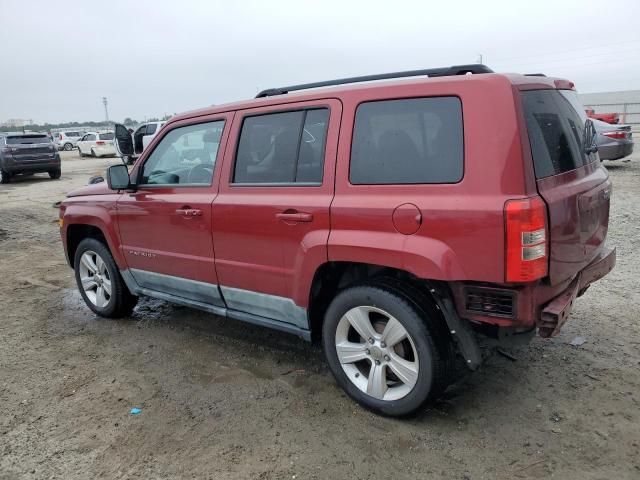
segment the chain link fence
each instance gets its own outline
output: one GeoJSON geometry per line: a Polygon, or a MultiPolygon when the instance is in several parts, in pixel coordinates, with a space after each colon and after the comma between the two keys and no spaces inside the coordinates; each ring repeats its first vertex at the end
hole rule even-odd
{"type": "Polygon", "coordinates": [[[590,108],[594,109],[595,113],[617,113],[620,119],[619,123],[624,124],[631,125],[633,133],[640,133],[640,103],[603,103],[601,104],[585,104],[585,108],[590,108]]]}

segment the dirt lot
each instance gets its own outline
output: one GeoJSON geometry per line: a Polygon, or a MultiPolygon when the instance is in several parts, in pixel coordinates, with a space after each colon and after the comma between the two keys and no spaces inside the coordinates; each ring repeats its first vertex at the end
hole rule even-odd
{"type": "Polygon", "coordinates": [[[607,164],[614,183],[609,242],[618,247],[618,267],[578,301],[572,318],[560,336],[551,340],[535,339],[531,345],[516,351],[517,362],[496,355],[481,370],[447,392],[442,400],[410,420],[391,420],[366,412],[343,395],[332,379],[319,349],[293,337],[153,300],[142,300],[131,318],[117,322],[97,318],[83,305],[63,256],[53,203],[116,160],[81,159],[64,153],[62,180],[52,181],[45,175],[24,178],[0,189],[0,478],[57,478],[61,479],[116,478],[209,478],[213,479],[396,478],[508,479],[519,478],[640,479],[640,273],[640,155],[628,163],[607,164]],[[577,334],[587,338],[581,347],[568,345],[577,334]],[[142,408],[140,415],[129,415],[131,407],[142,408]]]}

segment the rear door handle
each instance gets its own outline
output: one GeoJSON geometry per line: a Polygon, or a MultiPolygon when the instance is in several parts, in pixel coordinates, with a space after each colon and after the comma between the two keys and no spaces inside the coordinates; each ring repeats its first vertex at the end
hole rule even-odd
{"type": "Polygon", "coordinates": [[[185,207],[186,208],[181,208],[176,210],[176,213],[182,216],[187,217],[191,217],[202,216],[202,210],[185,207]]]}
{"type": "Polygon", "coordinates": [[[309,222],[313,221],[313,216],[311,213],[307,213],[294,211],[287,211],[276,214],[276,218],[282,221],[287,222],[309,222]]]}

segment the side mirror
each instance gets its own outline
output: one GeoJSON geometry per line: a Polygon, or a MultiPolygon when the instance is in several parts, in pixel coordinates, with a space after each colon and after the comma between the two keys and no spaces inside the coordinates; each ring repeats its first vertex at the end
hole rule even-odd
{"type": "Polygon", "coordinates": [[[128,169],[125,165],[113,165],[108,168],[107,173],[107,182],[109,189],[114,190],[121,190],[130,188],[130,179],[128,169]]]}

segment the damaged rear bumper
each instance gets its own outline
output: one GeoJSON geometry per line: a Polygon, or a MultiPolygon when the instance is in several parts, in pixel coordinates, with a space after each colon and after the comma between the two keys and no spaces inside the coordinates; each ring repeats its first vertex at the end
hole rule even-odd
{"type": "Polygon", "coordinates": [[[548,303],[541,312],[538,322],[539,336],[546,338],[551,337],[558,334],[564,324],[567,320],[571,312],[574,301],[577,297],[583,294],[590,284],[602,278],[612,270],[616,262],[616,248],[606,248],[586,267],[585,267],[564,291],[548,303]]]}

